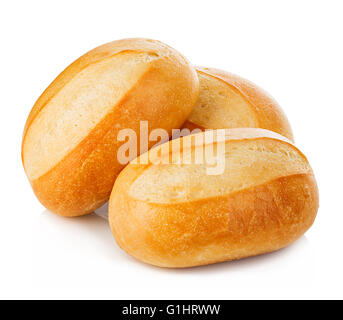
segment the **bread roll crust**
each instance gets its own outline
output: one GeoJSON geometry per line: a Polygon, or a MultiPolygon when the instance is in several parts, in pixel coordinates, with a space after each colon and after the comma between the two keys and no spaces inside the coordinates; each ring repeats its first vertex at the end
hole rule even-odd
{"type": "MultiPolygon", "coordinates": [[[[117,151],[122,142],[117,141],[117,134],[122,129],[133,129],[139,137],[139,121],[148,121],[150,131],[156,128],[162,128],[171,133],[172,128],[179,128],[190,113],[197,99],[199,91],[198,79],[195,71],[185,58],[172,48],[158,41],[145,39],[125,39],[103,45],[89,52],[77,60],[62,72],[43,93],[31,111],[25,126],[22,147],[22,158],[25,169],[36,196],[45,207],[58,214],[66,216],[76,216],[90,213],[108,200],[115,180],[123,165],[118,162],[117,151]],[[64,94],[62,90],[72,83],[81,73],[87,81],[87,68],[99,65],[108,58],[114,61],[119,57],[128,62],[132,78],[136,71],[136,81],[128,87],[123,83],[118,94],[113,86],[113,91],[116,96],[106,113],[98,119],[103,104],[93,106],[89,114],[97,119],[94,124],[91,119],[80,119],[80,126],[86,125],[91,128],[84,136],[80,136],[73,147],[55,154],[56,149],[48,143],[60,139],[72,141],[76,131],[72,135],[69,130],[59,130],[59,126],[63,126],[51,111],[52,100],[64,94]],[[41,159],[34,156],[36,150],[44,151],[51,147],[52,155],[46,163],[41,159]],[[137,74],[134,57],[143,57],[139,63],[141,72],[137,74]],[[51,131],[60,133],[51,137],[51,131]],[[50,111],[52,116],[43,114],[50,111]]],[[[76,111],[62,104],[63,112],[71,112],[70,116],[64,114],[66,121],[77,117],[76,111]]],[[[86,99],[80,100],[86,107],[91,95],[86,92],[86,99]]],[[[75,93],[75,100],[82,94],[78,89],[75,93]]],[[[123,72],[114,68],[111,72],[123,72]]],[[[104,101],[110,106],[112,100],[104,101]]],[[[80,79],[81,89],[83,84],[80,79]]]]}
{"type": "MultiPolygon", "coordinates": [[[[115,238],[120,247],[137,259],[156,266],[178,268],[202,265],[231,260],[262,254],[283,248],[298,239],[314,223],[319,203],[317,185],[312,171],[305,156],[286,139],[271,132],[259,129],[231,129],[226,140],[230,146],[233,142],[236,149],[247,142],[252,143],[257,141],[275,144],[276,149],[279,145],[286,146],[292,151],[297,152],[300,158],[294,160],[308,165],[285,175],[282,168],[269,180],[234,191],[215,195],[184,199],[165,201],[147,200],[132,194],[132,186],[153,164],[129,164],[120,174],[115,184],[111,195],[109,209],[109,222],[115,238]]],[[[197,176],[188,183],[196,184],[197,176]]],[[[202,187],[197,184],[197,191],[202,187]]],[[[193,144],[192,151],[197,147],[193,144]]],[[[165,183],[161,178],[161,184],[165,183]]]]}
{"type": "Polygon", "coordinates": [[[273,131],[282,135],[293,141],[293,134],[288,119],[275,99],[262,89],[253,83],[237,75],[217,69],[212,68],[196,67],[200,82],[200,94],[199,99],[193,111],[187,121],[185,122],[184,127],[189,129],[200,128],[201,130],[208,129],[250,127],[261,128],[273,131]]]}

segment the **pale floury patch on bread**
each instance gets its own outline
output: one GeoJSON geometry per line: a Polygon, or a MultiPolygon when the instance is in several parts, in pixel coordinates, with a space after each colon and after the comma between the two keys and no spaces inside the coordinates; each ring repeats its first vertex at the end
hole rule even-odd
{"type": "MultiPolygon", "coordinates": [[[[117,243],[127,252],[143,262],[164,267],[188,267],[242,258],[277,250],[290,244],[304,234],[314,221],[318,207],[318,190],[312,170],[305,156],[286,138],[268,130],[248,128],[249,129],[231,129],[226,131],[225,171],[220,175],[206,175],[206,164],[186,164],[181,163],[157,164],[150,162],[146,164],[131,163],[120,174],[114,186],[109,203],[109,221],[117,243]]],[[[201,143],[195,142],[188,148],[180,148],[179,153],[190,151],[194,154],[206,142],[201,143]]],[[[208,131],[196,135],[209,135],[208,131]]],[[[146,157],[153,149],[140,157],[146,157]]],[[[179,140],[195,138],[188,136],[179,140]]]]}
{"type": "MultiPolygon", "coordinates": [[[[106,44],[92,50],[81,57],[63,71],[42,94],[32,109],[25,126],[22,147],[22,159],[26,173],[37,197],[45,207],[56,213],[67,216],[75,216],[90,213],[107,201],[117,176],[124,166],[117,161],[117,152],[123,142],[117,139],[119,130],[130,129],[137,133],[139,139],[139,121],[148,121],[150,130],[161,127],[170,135],[173,128],[180,128],[194,107],[199,93],[199,85],[196,71],[186,59],[174,49],[158,41],[146,39],[125,39],[106,44]]],[[[146,148],[150,148],[154,143],[149,143],[146,148]]]]}
{"type": "Polygon", "coordinates": [[[196,105],[184,126],[190,128],[212,129],[229,128],[261,128],[273,131],[285,136],[289,139],[293,141],[293,135],[290,125],[286,116],[277,102],[269,94],[259,87],[251,82],[236,75],[221,70],[210,68],[197,67],[197,69],[200,85],[200,93],[198,101],[196,105]]]}
{"type": "Polygon", "coordinates": [[[36,179],[51,169],[79,144],[99,122],[115,107],[124,96],[138,81],[150,67],[149,62],[158,57],[147,53],[126,52],[120,55],[116,55],[89,66],[84,69],[68,82],[49,102],[32,123],[27,132],[23,152],[25,156],[24,165],[30,179],[36,179]]]}
{"type": "Polygon", "coordinates": [[[181,165],[177,164],[162,164],[151,166],[144,171],[133,183],[129,191],[129,195],[136,199],[156,203],[169,203],[189,201],[210,198],[216,196],[220,196],[260,184],[279,177],[281,171],[283,175],[289,175],[303,173],[309,173],[311,170],[307,162],[299,152],[291,148],[286,144],[282,144],[275,146],[275,142],[271,141],[248,141],[244,142],[237,141],[226,143],[224,158],[225,163],[224,170],[221,174],[216,175],[207,173],[206,158],[204,165],[190,164],[181,165]]]}

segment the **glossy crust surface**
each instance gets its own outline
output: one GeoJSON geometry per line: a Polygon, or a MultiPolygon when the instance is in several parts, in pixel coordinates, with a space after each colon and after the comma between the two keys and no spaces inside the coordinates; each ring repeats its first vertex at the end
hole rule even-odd
{"type": "MultiPolygon", "coordinates": [[[[228,167],[223,174],[225,179],[218,177],[202,177],[203,172],[197,169],[202,164],[154,164],[150,162],[145,164],[129,164],[121,173],[116,181],[110,198],[109,213],[109,222],[116,241],[122,249],[139,260],[157,266],[175,268],[196,266],[243,258],[277,250],[291,244],[306,232],[314,222],[319,204],[317,185],[311,168],[306,158],[290,141],[275,133],[260,129],[231,129],[226,131],[225,143],[228,149],[225,155],[228,167]],[[159,186],[155,180],[158,176],[155,172],[160,172],[159,186]],[[275,161],[269,161],[270,154],[274,154],[275,161]],[[159,193],[158,189],[163,189],[163,193],[159,193]],[[173,174],[168,176],[169,171],[173,174]]],[[[179,149],[181,154],[187,151],[193,153],[203,144],[194,142],[189,147],[179,149]]],[[[206,132],[182,138],[191,139],[206,132]]],[[[140,157],[145,159],[153,149],[140,157]]]]}
{"type": "Polygon", "coordinates": [[[184,57],[175,50],[159,41],[144,39],[124,39],[103,45],[85,54],[63,71],[44,92],[37,101],[28,117],[23,134],[22,157],[24,168],[37,197],[44,206],[55,213],[66,216],[76,216],[90,213],[108,200],[116,177],[124,166],[117,159],[118,148],[124,143],[117,140],[118,132],[122,129],[133,129],[137,134],[139,139],[139,121],[148,121],[149,132],[155,128],[162,128],[170,132],[174,128],[179,128],[189,115],[198,97],[199,85],[195,70],[184,57]]]}
{"type": "Polygon", "coordinates": [[[293,141],[293,136],[291,128],[287,118],[280,106],[268,93],[253,83],[239,76],[220,70],[211,68],[197,67],[200,84],[200,93],[198,101],[188,120],[184,123],[184,128],[195,129],[193,128],[208,129],[233,128],[248,127],[261,128],[273,131],[282,135],[293,141]]]}

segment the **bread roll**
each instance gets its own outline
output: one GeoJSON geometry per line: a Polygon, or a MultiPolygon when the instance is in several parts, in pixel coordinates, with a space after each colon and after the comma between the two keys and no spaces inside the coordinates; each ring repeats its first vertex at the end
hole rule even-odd
{"type": "Polygon", "coordinates": [[[196,72],[186,59],[174,49],[158,41],[143,39],[125,39],[103,45],[85,54],[64,70],[51,84],[40,97],[29,114],[24,131],[22,146],[22,160],[28,178],[37,197],[44,206],[55,213],[66,216],[76,216],[90,213],[107,201],[116,178],[123,166],[117,159],[117,149],[124,143],[117,140],[118,130],[130,128],[134,130],[139,137],[139,125],[141,120],[148,121],[149,129],[162,128],[171,133],[171,129],[180,127],[189,115],[198,97],[199,87],[196,72]]]}
{"type": "Polygon", "coordinates": [[[289,123],[285,115],[277,102],[263,90],[249,81],[230,73],[216,69],[204,68],[198,67],[197,69],[200,85],[200,92],[199,99],[195,107],[190,116],[183,127],[193,130],[194,128],[205,129],[236,128],[262,128],[276,132],[284,136],[293,142],[293,134],[289,123]]]}
{"type": "MultiPolygon", "coordinates": [[[[109,222],[115,238],[120,247],[134,257],[144,262],[161,267],[188,267],[208,264],[258,255],[280,249],[292,243],[305,233],[313,223],[318,209],[318,190],[312,170],[305,156],[288,140],[282,136],[268,130],[249,128],[247,129],[226,129],[224,143],[225,151],[218,161],[224,161],[225,169],[220,175],[206,175],[207,164],[185,164],[175,161],[157,163],[150,160],[149,154],[161,152],[165,144],[151,150],[139,158],[136,163],[130,163],[120,174],[114,186],[109,202],[109,222]]],[[[194,135],[190,135],[178,140],[182,142],[180,150],[172,149],[172,145],[176,140],[169,142],[170,153],[160,159],[168,159],[172,156],[188,154],[184,159],[189,159],[205,147],[212,146],[209,142],[200,143],[192,140],[201,137],[205,141],[210,132],[204,132],[194,135]]],[[[218,149],[218,139],[211,144],[218,149]]]]}

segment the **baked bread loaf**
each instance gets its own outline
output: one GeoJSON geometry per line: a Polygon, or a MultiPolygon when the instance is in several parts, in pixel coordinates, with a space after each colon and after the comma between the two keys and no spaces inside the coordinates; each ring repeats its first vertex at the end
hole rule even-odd
{"type": "Polygon", "coordinates": [[[190,116],[183,126],[192,130],[196,128],[203,129],[240,128],[262,128],[276,132],[284,136],[293,142],[293,134],[289,123],[284,113],[277,102],[266,92],[251,82],[231,73],[216,69],[198,67],[197,69],[200,85],[200,92],[199,99],[195,107],[190,116]]]}
{"type": "MultiPolygon", "coordinates": [[[[170,158],[192,159],[198,152],[211,145],[207,138],[211,131],[187,136],[159,146],[140,156],[135,163],[130,163],[120,174],[115,183],[109,202],[109,222],[115,238],[120,247],[134,257],[144,262],[161,267],[188,267],[208,264],[258,255],[280,249],[292,243],[305,233],[313,223],[318,209],[318,190],[312,170],[305,156],[286,138],[276,133],[262,129],[250,128],[246,129],[227,129],[222,143],[226,150],[218,160],[225,163],[225,170],[219,175],[206,175],[207,164],[184,163],[172,160],[170,158]],[[159,164],[149,155],[153,153],[161,155],[159,164]],[[179,142],[181,146],[178,150],[171,145],[179,142]],[[162,152],[168,143],[169,147],[170,152],[162,152]]],[[[219,149],[218,139],[211,144],[215,149],[219,149]]]]}
{"type": "Polygon", "coordinates": [[[117,141],[117,135],[120,129],[132,129],[139,135],[140,121],[148,121],[149,132],[155,128],[161,128],[170,132],[174,128],[180,128],[189,115],[198,98],[199,86],[197,75],[194,69],[184,57],[172,48],[158,41],[143,39],[125,39],[103,45],[85,54],[64,70],[42,94],[32,109],[25,126],[22,145],[22,161],[28,178],[37,197],[44,206],[55,213],[66,216],[76,216],[90,213],[108,200],[116,177],[124,166],[117,160],[117,150],[124,142],[117,141]]]}

